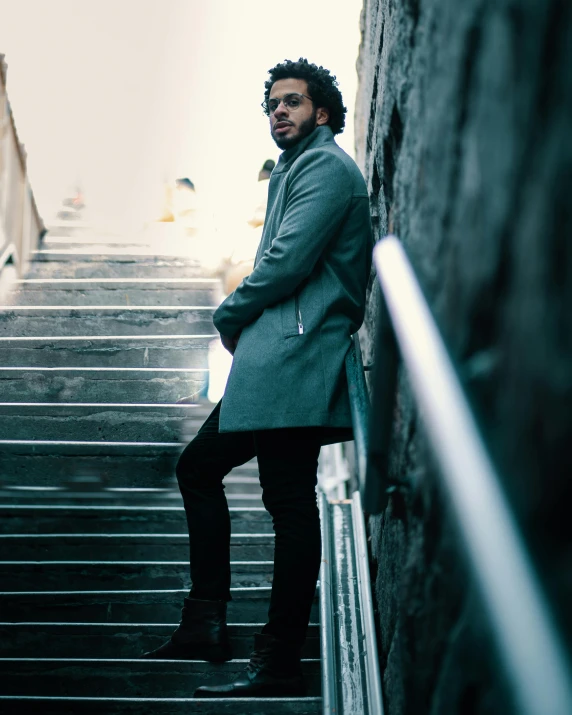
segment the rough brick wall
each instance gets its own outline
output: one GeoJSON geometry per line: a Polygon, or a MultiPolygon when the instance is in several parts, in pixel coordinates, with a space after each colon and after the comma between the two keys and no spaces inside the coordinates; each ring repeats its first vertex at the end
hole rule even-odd
{"type": "MultiPolygon", "coordinates": [[[[572,540],[570,511],[572,482],[572,2],[564,0],[364,0],[356,130],[357,156],[369,184],[373,219],[378,237],[394,231],[403,241],[471,399],[506,492],[565,637],[572,641],[572,540]]],[[[481,607],[464,569],[458,537],[410,395],[406,374],[400,374],[390,476],[400,484],[383,516],[370,518],[381,662],[388,715],[505,714],[512,711],[498,665],[494,662],[481,607]]],[[[371,332],[380,294],[374,285],[362,339],[365,360],[374,360],[371,332]]]]}

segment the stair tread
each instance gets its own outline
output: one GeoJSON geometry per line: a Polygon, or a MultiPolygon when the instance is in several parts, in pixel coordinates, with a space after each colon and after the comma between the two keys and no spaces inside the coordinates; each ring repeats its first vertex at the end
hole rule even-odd
{"type": "Polygon", "coordinates": [[[141,705],[153,704],[153,715],[267,715],[270,711],[275,715],[320,715],[322,711],[322,701],[320,697],[286,698],[258,698],[206,699],[184,698],[126,698],[80,697],[0,696],[1,709],[5,715],[21,715],[24,703],[27,715],[76,715],[80,707],[82,713],[99,715],[103,712],[109,715],[141,714],[141,705]]]}
{"type": "Polygon", "coordinates": [[[111,261],[104,256],[92,256],[90,261],[87,256],[66,256],[66,260],[44,260],[49,257],[43,254],[42,259],[31,263],[27,276],[29,278],[66,278],[70,279],[93,278],[99,276],[118,279],[152,277],[159,279],[170,278],[184,279],[185,278],[200,277],[201,272],[199,267],[192,263],[181,263],[165,261],[154,263],[150,261],[141,262],[133,260],[133,256],[124,256],[123,261],[119,255],[111,261]]]}
{"type": "MultiPolygon", "coordinates": [[[[144,560],[110,560],[76,561],[50,560],[28,561],[0,561],[0,582],[5,592],[30,590],[34,589],[42,593],[66,590],[78,591],[110,588],[148,589],[191,588],[188,555],[188,546],[182,546],[179,551],[179,559],[158,561],[144,560]]],[[[270,586],[273,578],[273,560],[231,561],[231,585],[236,588],[263,586],[270,586]]]]}
{"type": "MultiPolygon", "coordinates": [[[[98,533],[104,528],[109,536],[121,534],[120,528],[130,532],[140,529],[146,531],[149,536],[167,530],[178,529],[177,533],[189,537],[184,510],[181,504],[173,505],[140,505],[68,504],[64,505],[40,504],[36,503],[26,504],[0,503],[0,529],[3,534],[17,531],[44,535],[48,532],[80,531],[84,533],[98,533]]],[[[261,532],[270,533],[272,528],[270,517],[262,505],[236,506],[230,505],[229,510],[233,532],[261,532]]]]}
{"type": "MultiPolygon", "coordinates": [[[[20,533],[0,534],[0,559],[38,562],[43,559],[47,560],[57,554],[59,561],[77,562],[107,558],[112,554],[115,560],[128,561],[150,561],[159,562],[172,560],[174,555],[184,556],[188,549],[188,534],[184,532],[167,534],[150,534],[146,532],[126,534],[104,534],[100,533],[84,534],[63,533],[25,534],[20,533]]],[[[274,533],[232,533],[230,547],[232,562],[260,560],[272,560],[274,551],[274,533]]]]}
{"type": "Polygon", "coordinates": [[[140,307],[134,306],[72,307],[67,306],[43,307],[10,307],[4,308],[0,306],[0,334],[5,337],[13,338],[51,335],[55,338],[62,336],[69,338],[75,336],[125,336],[156,334],[160,335],[165,332],[183,337],[190,333],[204,335],[213,333],[212,315],[215,309],[211,306],[176,307],[172,308],[155,306],[140,307]]]}
{"type": "MultiPolygon", "coordinates": [[[[29,591],[0,592],[0,612],[4,621],[14,622],[29,621],[32,612],[36,621],[51,622],[73,619],[80,622],[101,622],[142,623],[173,622],[179,620],[182,600],[188,593],[188,589],[173,589],[105,590],[93,590],[29,591]]],[[[228,605],[228,622],[258,623],[266,621],[271,588],[267,585],[258,587],[231,588],[232,599],[228,605]]],[[[311,620],[316,623],[319,619],[317,600],[313,601],[311,620]]]]}
{"type": "MultiPolygon", "coordinates": [[[[88,659],[39,658],[5,659],[0,658],[0,667],[5,677],[2,694],[73,695],[83,695],[93,688],[97,694],[121,696],[130,695],[141,697],[147,695],[165,697],[191,695],[197,686],[211,682],[227,682],[242,673],[248,661],[244,659],[215,664],[204,661],[127,659],[88,659]]],[[[320,692],[319,671],[319,659],[302,660],[302,666],[310,695],[318,696],[320,692]]]]}
{"type": "MultiPolygon", "coordinates": [[[[52,487],[44,486],[36,488],[27,487],[19,488],[15,486],[0,488],[0,500],[8,499],[15,505],[26,506],[31,502],[36,502],[41,499],[46,506],[65,506],[66,504],[97,503],[104,505],[121,507],[134,505],[146,508],[150,504],[170,504],[181,501],[180,493],[173,481],[173,489],[150,488],[140,489],[105,487],[94,492],[83,489],[81,484],[58,487],[52,487]]],[[[240,493],[228,493],[226,497],[230,506],[240,508],[262,504],[261,495],[257,493],[246,494],[240,493]]]]}
{"type": "MultiPolygon", "coordinates": [[[[189,305],[190,288],[164,285],[159,288],[126,283],[108,286],[52,286],[50,290],[42,289],[30,290],[29,286],[24,290],[19,289],[8,293],[5,298],[6,304],[12,306],[39,306],[46,305],[79,307],[101,305],[117,305],[122,306],[137,305],[142,307],[183,306],[189,305]]],[[[193,305],[208,306],[218,305],[220,290],[218,286],[206,286],[202,288],[192,288],[193,305]]]]}

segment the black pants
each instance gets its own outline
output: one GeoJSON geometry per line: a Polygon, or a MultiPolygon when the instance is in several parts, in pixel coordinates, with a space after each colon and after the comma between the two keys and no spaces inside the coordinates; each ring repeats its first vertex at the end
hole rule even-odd
{"type": "Polygon", "coordinates": [[[222,479],[235,467],[257,457],[264,505],[272,517],[275,535],[274,572],[268,622],[262,631],[297,645],[304,643],[320,567],[321,551],[320,525],[316,491],[318,457],[322,440],[322,428],[296,428],[267,430],[252,432],[219,433],[220,402],[180,457],[176,471],[187,517],[190,541],[191,596],[198,599],[230,601],[230,517],[222,479]]]}

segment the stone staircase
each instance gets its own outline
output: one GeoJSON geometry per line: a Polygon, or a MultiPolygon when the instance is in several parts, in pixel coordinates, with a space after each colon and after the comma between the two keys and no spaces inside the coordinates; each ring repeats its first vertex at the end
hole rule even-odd
{"type": "Polygon", "coordinates": [[[0,707],[3,714],[22,713],[202,713],[206,715],[260,713],[321,713],[318,610],[316,605],[304,654],[309,697],[265,700],[194,700],[194,688],[210,680],[231,678],[243,669],[252,649],[252,637],[265,621],[272,578],[273,536],[270,519],[262,506],[255,462],[237,469],[225,480],[233,531],[231,551],[233,580],[229,619],[236,660],[218,666],[200,661],[141,661],[138,655],[163,643],[178,623],[182,601],[189,588],[187,526],[173,470],[179,453],[200,427],[213,405],[174,403],[200,389],[206,375],[208,343],[213,339],[212,311],[219,301],[219,281],[204,278],[193,259],[154,255],[154,246],[127,245],[79,234],[50,240],[36,254],[26,279],[17,283],[0,308],[0,707]]]}

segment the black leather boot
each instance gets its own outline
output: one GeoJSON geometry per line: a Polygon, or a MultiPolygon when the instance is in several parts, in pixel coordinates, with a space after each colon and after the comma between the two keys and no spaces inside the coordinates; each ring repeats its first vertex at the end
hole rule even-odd
{"type": "Polygon", "coordinates": [[[200,660],[219,662],[230,660],[232,657],[226,622],[227,603],[223,601],[213,601],[185,598],[180,624],[167,642],[158,648],[141,656],[147,659],[200,660]]]}
{"type": "Polygon", "coordinates": [[[199,698],[260,697],[296,697],[305,695],[306,690],[301,670],[300,657],[300,649],[266,634],[255,634],[255,649],[251,656],[250,661],[242,676],[232,683],[216,686],[201,686],[194,692],[194,697],[199,698]]]}

